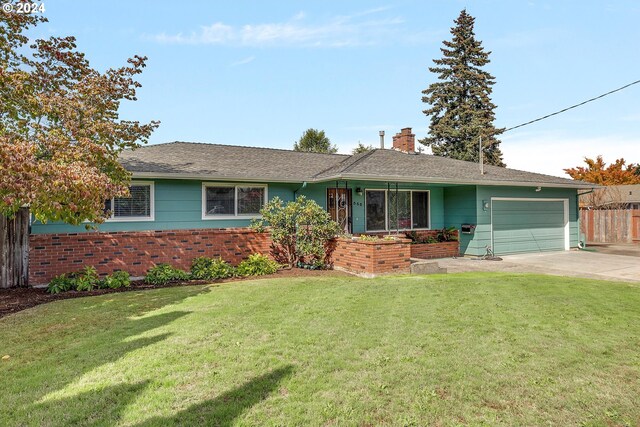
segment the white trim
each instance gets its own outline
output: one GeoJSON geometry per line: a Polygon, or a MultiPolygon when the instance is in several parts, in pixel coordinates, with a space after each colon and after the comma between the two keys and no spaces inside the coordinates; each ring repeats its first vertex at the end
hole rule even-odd
{"type": "Polygon", "coordinates": [[[235,183],[227,182],[205,182],[203,181],[201,185],[201,220],[218,220],[241,219],[250,219],[259,218],[261,214],[238,214],[237,210],[238,192],[238,188],[264,188],[264,195],[263,206],[268,202],[268,184],[257,184],[250,182],[239,182],[235,183]],[[234,187],[234,215],[206,215],[206,187],[234,187]]]}
{"type": "MultiPolygon", "coordinates": [[[[389,220],[388,192],[390,191],[395,192],[395,189],[386,190],[388,189],[370,188],[364,188],[365,199],[364,208],[364,224],[365,232],[385,232],[396,229],[390,229],[389,220]],[[367,230],[367,199],[366,195],[367,191],[377,191],[385,193],[385,229],[381,230],[367,230]]],[[[410,192],[411,218],[411,228],[407,228],[399,229],[398,231],[414,230],[418,231],[431,230],[432,221],[431,208],[431,195],[429,189],[398,189],[398,192],[410,192]],[[424,192],[428,193],[428,228],[413,228],[413,202],[412,193],[414,192],[424,192]]]]}
{"type": "Polygon", "coordinates": [[[531,202],[529,201],[538,202],[563,202],[564,242],[564,250],[570,250],[570,232],[569,209],[569,198],[520,198],[498,197],[491,197],[490,227],[491,239],[491,246],[492,250],[495,250],[494,242],[493,221],[493,201],[524,201],[531,202]]]}
{"type": "Polygon", "coordinates": [[[134,186],[150,186],[150,216],[142,217],[121,217],[115,217],[115,198],[111,198],[111,217],[105,220],[105,222],[115,223],[118,222],[138,222],[155,221],[155,183],[152,181],[140,181],[136,180],[130,182],[129,187],[134,186]]]}

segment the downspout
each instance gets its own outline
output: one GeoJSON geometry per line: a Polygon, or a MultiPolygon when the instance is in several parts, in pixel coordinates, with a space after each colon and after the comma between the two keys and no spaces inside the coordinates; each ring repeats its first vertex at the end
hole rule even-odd
{"type": "Polygon", "coordinates": [[[582,250],[586,248],[586,235],[585,233],[585,238],[583,242],[580,238],[581,229],[580,224],[580,209],[579,200],[580,196],[592,193],[596,190],[593,187],[592,189],[583,193],[581,193],[577,192],[576,203],[576,210],[578,218],[578,249],[582,250]]]}
{"type": "Polygon", "coordinates": [[[302,189],[303,189],[307,186],[307,182],[305,181],[304,180],[302,186],[295,190],[294,191],[293,196],[294,194],[294,201],[296,200],[297,196],[297,192],[302,189]]]}

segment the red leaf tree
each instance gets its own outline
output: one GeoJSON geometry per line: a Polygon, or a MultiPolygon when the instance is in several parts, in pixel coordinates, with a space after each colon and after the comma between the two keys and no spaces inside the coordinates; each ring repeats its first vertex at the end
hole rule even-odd
{"type": "Polygon", "coordinates": [[[0,287],[27,284],[26,268],[17,269],[10,257],[15,251],[14,242],[24,240],[24,236],[6,236],[13,228],[11,222],[28,210],[39,221],[62,221],[73,224],[89,221],[99,223],[105,221],[104,200],[117,196],[127,196],[130,174],[118,163],[118,154],[125,149],[133,149],[146,142],[159,122],[144,123],[119,119],[118,111],[122,100],[136,101],[136,90],[140,85],[135,78],[145,66],[146,57],[133,56],[125,66],[100,72],[91,67],[84,54],[76,50],[75,37],[52,37],[46,40],[38,40],[28,46],[27,30],[47,20],[41,16],[0,13],[0,173],[2,184],[0,188],[0,218],[4,227],[0,234],[4,242],[0,256],[0,287]]]}
{"type": "Polygon", "coordinates": [[[564,171],[574,179],[580,180],[606,186],[615,185],[640,184],[640,165],[631,163],[627,164],[625,159],[621,158],[612,163],[607,166],[602,157],[598,155],[595,160],[585,157],[584,160],[586,167],[582,166],[564,169],[564,171]]]}

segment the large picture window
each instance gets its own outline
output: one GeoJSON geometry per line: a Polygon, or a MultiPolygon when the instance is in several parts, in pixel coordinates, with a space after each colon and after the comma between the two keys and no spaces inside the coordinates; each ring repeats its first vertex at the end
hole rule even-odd
{"type": "Polygon", "coordinates": [[[115,198],[105,201],[105,211],[110,212],[110,216],[109,221],[152,221],[154,218],[154,192],[153,183],[149,182],[133,182],[129,189],[131,197],[115,198]]]}
{"type": "Polygon", "coordinates": [[[222,184],[207,183],[203,185],[203,219],[210,219],[247,216],[252,217],[258,216],[260,211],[266,202],[267,194],[267,185],[244,185],[222,184]]]}
{"type": "Polygon", "coordinates": [[[377,190],[366,190],[366,231],[406,230],[411,229],[428,229],[430,226],[429,211],[429,191],[401,190],[397,191],[377,190]]]}

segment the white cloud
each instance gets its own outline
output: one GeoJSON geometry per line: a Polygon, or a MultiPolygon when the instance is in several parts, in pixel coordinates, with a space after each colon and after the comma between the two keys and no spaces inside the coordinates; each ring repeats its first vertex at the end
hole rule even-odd
{"type": "Polygon", "coordinates": [[[244,58],[235,62],[231,63],[231,66],[238,66],[247,64],[252,62],[255,60],[255,56],[251,56],[244,58]]]}
{"type": "Polygon", "coordinates": [[[198,30],[187,33],[168,34],[161,33],[149,37],[159,43],[174,44],[234,45],[255,47],[272,46],[324,47],[336,47],[378,44],[388,40],[388,36],[394,32],[396,27],[403,22],[401,18],[386,18],[361,20],[362,17],[381,13],[389,8],[382,7],[351,15],[334,17],[324,22],[318,23],[307,23],[305,12],[299,12],[286,22],[272,23],[248,24],[240,26],[234,26],[219,22],[206,26],[201,26],[198,30]]]}
{"type": "Polygon", "coordinates": [[[541,173],[568,178],[562,169],[584,165],[583,157],[594,158],[601,154],[606,163],[610,163],[622,157],[629,162],[635,163],[640,162],[640,137],[617,136],[613,135],[609,137],[569,138],[562,136],[529,134],[523,136],[519,135],[502,139],[501,149],[504,155],[504,160],[509,168],[541,173]]]}

